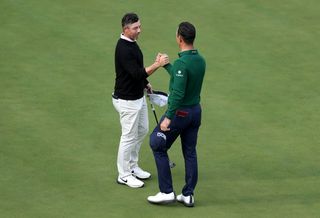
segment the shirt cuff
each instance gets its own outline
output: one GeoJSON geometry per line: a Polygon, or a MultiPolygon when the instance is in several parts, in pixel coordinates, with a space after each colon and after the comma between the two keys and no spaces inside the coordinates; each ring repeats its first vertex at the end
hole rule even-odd
{"type": "Polygon", "coordinates": [[[176,113],[172,112],[167,111],[165,115],[168,119],[172,120],[175,114],[176,113]]]}

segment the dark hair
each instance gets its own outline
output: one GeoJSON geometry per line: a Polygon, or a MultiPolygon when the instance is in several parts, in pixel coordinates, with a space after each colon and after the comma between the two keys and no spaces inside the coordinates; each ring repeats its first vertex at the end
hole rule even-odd
{"type": "Polygon", "coordinates": [[[139,18],[137,14],[133,13],[127,13],[123,16],[122,21],[122,27],[124,27],[129,24],[131,24],[137,22],[138,22],[139,18]]]}
{"type": "Polygon", "coordinates": [[[194,40],[196,36],[196,30],[194,26],[191,23],[187,22],[182,22],[181,24],[180,22],[178,29],[177,34],[181,36],[183,39],[185,43],[189,44],[193,44],[194,40]]]}

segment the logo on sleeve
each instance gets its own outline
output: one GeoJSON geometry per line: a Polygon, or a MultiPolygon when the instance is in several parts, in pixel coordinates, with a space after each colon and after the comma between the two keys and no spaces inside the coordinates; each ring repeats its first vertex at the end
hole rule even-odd
{"type": "Polygon", "coordinates": [[[183,75],[181,71],[182,70],[178,70],[178,72],[176,74],[177,77],[183,77],[183,75]]]}

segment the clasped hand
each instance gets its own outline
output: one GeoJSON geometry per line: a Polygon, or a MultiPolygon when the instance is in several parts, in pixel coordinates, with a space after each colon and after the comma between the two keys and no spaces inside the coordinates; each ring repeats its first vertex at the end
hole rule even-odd
{"type": "Polygon", "coordinates": [[[159,63],[161,67],[165,66],[166,65],[170,62],[169,59],[168,55],[166,54],[158,53],[156,57],[156,58],[155,62],[159,63]]]}

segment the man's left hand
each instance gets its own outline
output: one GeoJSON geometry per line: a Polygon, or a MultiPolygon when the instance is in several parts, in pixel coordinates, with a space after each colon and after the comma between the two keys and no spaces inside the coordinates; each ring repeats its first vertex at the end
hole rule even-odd
{"type": "Polygon", "coordinates": [[[146,86],[147,93],[152,94],[153,93],[151,84],[149,82],[146,86]]]}

